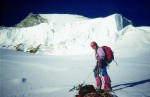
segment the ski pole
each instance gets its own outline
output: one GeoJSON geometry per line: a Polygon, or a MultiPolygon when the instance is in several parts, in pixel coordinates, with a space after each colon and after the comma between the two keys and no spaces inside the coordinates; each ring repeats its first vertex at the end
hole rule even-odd
{"type": "Polygon", "coordinates": [[[112,61],[114,61],[116,65],[118,65],[116,61],[114,60],[112,61]]]}

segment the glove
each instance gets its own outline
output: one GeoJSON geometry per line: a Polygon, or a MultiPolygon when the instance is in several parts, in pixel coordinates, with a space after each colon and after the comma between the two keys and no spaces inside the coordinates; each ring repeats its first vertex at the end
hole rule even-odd
{"type": "Polygon", "coordinates": [[[98,70],[98,66],[95,66],[94,70],[93,68],[93,72],[94,72],[98,70]]]}
{"type": "Polygon", "coordinates": [[[94,72],[97,70],[94,68],[93,71],[94,72]]]}

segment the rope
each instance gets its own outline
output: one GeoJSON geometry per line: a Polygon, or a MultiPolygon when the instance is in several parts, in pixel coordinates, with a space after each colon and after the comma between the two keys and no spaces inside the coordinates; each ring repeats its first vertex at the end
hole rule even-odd
{"type": "Polygon", "coordinates": [[[83,82],[81,85],[85,83],[86,80],[90,77],[93,72],[92,73],[91,72],[83,82]]]}

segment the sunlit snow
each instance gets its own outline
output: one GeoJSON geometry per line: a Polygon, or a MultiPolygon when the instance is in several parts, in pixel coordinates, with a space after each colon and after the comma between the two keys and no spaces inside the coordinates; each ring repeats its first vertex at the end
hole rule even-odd
{"type": "Polygon", "coordinates": [[[91,84],[95,86],[95,82],[93,74],[93,70],[95,63],[94,53],[89,44],[92,40],[98,42],[99,46],[106,45],[110,46],[114,52],[116,62],[119,64],[117,66],[113,61],[110,65],[108,72],[110,76],[112,81],[113,93],[119,97],[150,97],[150,71],[149,73],[150,65],[149,57],[150,55],[150,27],[133,27],[132,22],[119,14],[114,14],[107,17],[103,17],[92,19],[85,17],[76,15],[62,14],[40,14],[42,17],[47,19],[49,21],[46,23],[42,23],[38,25],[30,27],[24,27],[20,28],[14,27],[1,27],[0,30],[0,91],[0,97],[74,97],[77,91],[68,92],[72,87],[80,84],[85,81],[85,84],[91,84]],[[33,48],[37,48],[39,46],[36,53],[29,53],[33,48]]]}

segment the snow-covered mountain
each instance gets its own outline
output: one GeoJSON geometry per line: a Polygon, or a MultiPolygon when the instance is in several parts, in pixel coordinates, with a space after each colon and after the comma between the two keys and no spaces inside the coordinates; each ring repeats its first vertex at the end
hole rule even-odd
{"type": "Polygon", "coordinates": [[[15,50],[29,52],[37,53],[54,54],[78,54],[89,53],[91,49],[90,50],[89,43],[94,40],[98,42],[98,44],[103,45],[110,45],[118,40],[123,38],[122,36],[130,30],[134,29],[136,30],[140,30],[143,28],[139,29],[133,27],[131,21],[119,14],[115,14],[105,17],[95,18],[93,19],[82,16],[77,15],[63,14],[33,14],[31,13],[15,27],[1,27],[0,30],[0,47],[3,48],[13,49],[15,50]]]}
{"type": "Polygon", "coordinates": [[[115,62],[111,62],[108,72],[111,78],[111,83],[113,90],[113,94],[119,97],[150,97],[150,80],[149,76],[150,64],[149,58],[150,54],[150,27],[140,26],[142,27],[134,27],[129,20],[125,18],[119,14],[115,14],[107,17],[102,18],[98,18],[92,19],[81,16],[76,15],[60,14],[41,14],[35,15],[31,14],[28,16],[15,27],[0,27],[0,97],[74,97],[79,91],[75,91],[69,92],[70,89],[82,83],[89,84],[96,86],[95,80],[93,74],[93,69],[95,66],[95,58],[93,50],[90,48],[89,43],[94,40],[100,45],[109,45],[113,49],[116,61],[119,65],[115,65],[115,62]],[[6,50],[11,49],[17,50],[40,53],[53,54],[60,54],[58,55],[49,55],[33,54],[15,51],[11,50],[6,50]],[[83,54],[81,55],[64,55],[58,56],[61,54],[83,54]],[[1,49],[2,48],[8,48],[5,49],[1,49]]]}

